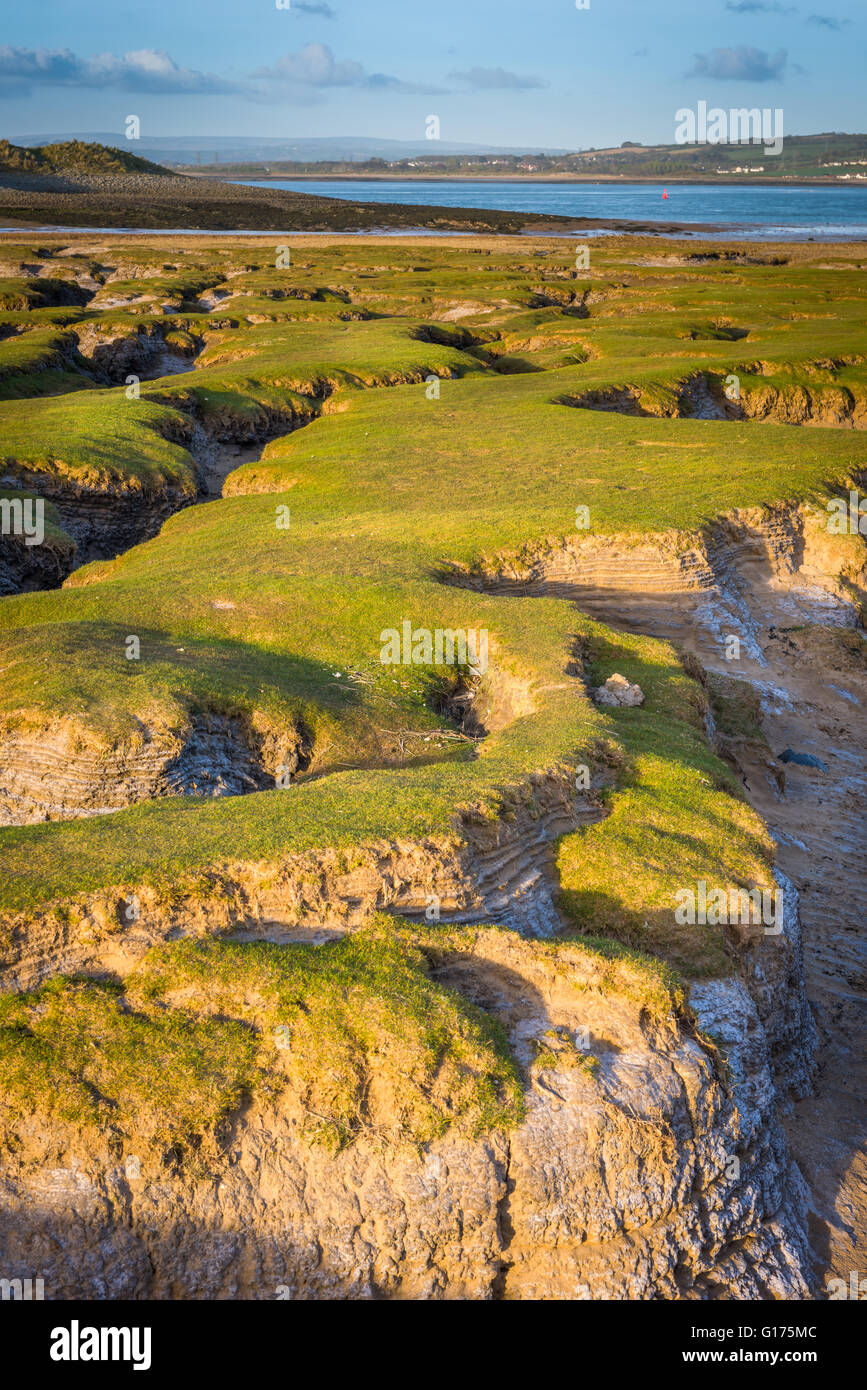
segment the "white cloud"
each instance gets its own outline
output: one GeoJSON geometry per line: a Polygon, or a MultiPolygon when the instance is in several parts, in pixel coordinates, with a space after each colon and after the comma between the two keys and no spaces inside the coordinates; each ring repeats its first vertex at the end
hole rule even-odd
{"type": "Polygon", "coordinates": [[[131,93],[195,95],[233,95],[257,102],[292,101],[302,104],[319,101],[324,89],[346,87],[388,92],[433,94],[443,89],[403,81],[387,74],[366,72],[362,64],[352,60],[337,60],[329,46],[313,42],[297,52],[284,55],[269,66],[260,68],[237,81],[179,66],[166,51],[153,49],[132,50],[122,55],[103,53],[85,59],[67,50],[0,47],[0,88],[5,96],[28,94],[34,87],[97,88],[115,86],[131,93]]]}
{"type": "Polygon", "coordinates": [[[293,7],[294,10],[329,19],[333,19],[337,17],[333,8],[327,3],[305,3],[304,0],[295,0],[293,7]]]}
{"type": "Polygon", "coordinates": [[[762,50],[747,45],[733,48],[721,48],[713,50],[709,55],[697,54],[692,68],[686,76],[701,76],[719,80],[758,82],[777,79],[782,76],[787,62],[787,50],[779,49],[773,56],[762,50]]]}
{"type": "Polygon", "coordinates": [[[337,61],[329,45],[312,42],[296,53],[288,53],[269,66],[257,69],[250,76],[255,79],[291,88],[312,88],[351,87],[433,94],[441,90],[429,86],[406,82],[394,77],[378,73],[368,74],[360,63],[352,60],[337,61]]]}
{"type": "Polygon", "coordinates": [[[522,75],[500,68],[485,68],[477,66],[468,70],[449,74],[450,79],[479,90],[518,90],[543,88],[548,84],[536,76],[522,75]]]}
{"type": "Polygon", "coordinates": [[[19,90],[33,86],[93,87],[114,86],[133,92],[211,94],[238,92],[238,84],[213,75],[179,67],[167,52],[151,49],[131,51],[122,56],[106,53],[83,59],[68,50],[28,49],[0,45],[0,77],[12,83],[19,90]]]}
{"type": "Polygon", "coordinates": [[[343,86],[356,85],[364,80],[364,70],[361,64],[350,60],[337,62],[329,46],[317,43],[311,43],[298,52],[286,54],[271,66],[259,68],[252,73],[252,77],[303,85],[322,86],[343,86]]]}

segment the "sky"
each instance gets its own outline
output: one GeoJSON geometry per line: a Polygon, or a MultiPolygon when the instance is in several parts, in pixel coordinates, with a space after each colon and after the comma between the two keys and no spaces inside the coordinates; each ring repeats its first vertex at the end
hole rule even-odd
{"type": "Polygon", "coordinates": [[[705,99],[711,106],[783,108],[786,134],[866,130],[864,63],[867,56],[867,3],[855,0],[591,0],[585,9],[568,0],[312,0],[210,0],[30,0],[7,10],[0,56],[0,135],[115,131],[122,136],[128,115],[139,116],[142,137],[207,135],[289,137],[358,135],[422,141],[429,115],[439,116],[441,139],[488,146],[584,149],[633,141],[673,143],[676,111],[705,99]]]}

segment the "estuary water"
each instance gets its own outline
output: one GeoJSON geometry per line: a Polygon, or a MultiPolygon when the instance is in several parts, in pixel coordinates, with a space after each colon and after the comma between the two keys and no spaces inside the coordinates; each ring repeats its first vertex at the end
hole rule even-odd
{"type": "Polygon", "coordinates": [[[530,217],[542,213],[573,217],[705,225],[709,234],[743,238],[841,240],[867,239],[867,180],[846,186],[617,183],[572,183],[483,180],[363,180],[252,179],[232,181],[354,201],[502,210],[526,213],[530,217]]]}

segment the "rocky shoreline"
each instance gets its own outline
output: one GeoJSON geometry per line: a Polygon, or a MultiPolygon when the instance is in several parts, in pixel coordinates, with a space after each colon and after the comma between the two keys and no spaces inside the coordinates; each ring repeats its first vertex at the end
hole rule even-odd
{"type": "Polygon", "coordinates": [[[692,224],[641,222],[601,218],[578,218],[466,208],[437,208],[426,205],[373,203],[332,198],[187,176],[132,174],[25,174],[0,170],[0,217],[22,224],[153,229],[313,231],[366,231],[395,228],[461,232],[511,234],[599,230],[639,233],[672,233],[696,230],[692,224]]]}

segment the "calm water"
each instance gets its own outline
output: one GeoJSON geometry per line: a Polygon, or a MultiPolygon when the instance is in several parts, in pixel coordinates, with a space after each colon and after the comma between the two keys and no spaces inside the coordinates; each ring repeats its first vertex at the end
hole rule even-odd
{"type": "Polygon", "coordinates": [[[581,217],[716,225],[727,236],[836,240],[867,238],[867,185],[849,187],[708,185],[668,185],[668,199],[662,197],[664,184],[560,184],[548,182],[339,180],[284,180],[236,180],[235,181],[354,201],[496,209],[535,214],[544,213],[581,217]]]}

